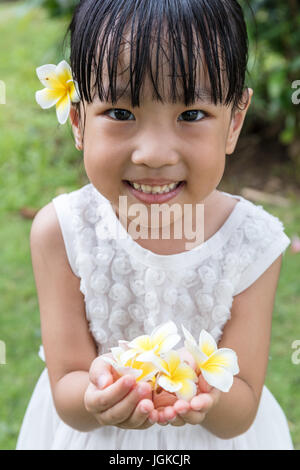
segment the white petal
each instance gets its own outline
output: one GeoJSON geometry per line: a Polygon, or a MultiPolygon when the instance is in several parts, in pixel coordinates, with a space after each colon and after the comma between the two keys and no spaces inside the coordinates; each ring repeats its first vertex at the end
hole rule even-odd
{"type": "Polygon", "coordinates": [[[71,104],[70,98],[67,94],[63,99],[59,100],[56,105],[56,112],[58,120],[60,124],[65,124],[68,118],[70,112],[71,104]]]}
{"type": "Polygon", "coordinates": [[[121,360],[123,364],[124,364],[128,363],[126,362],[134,358],[135,355],[136,357],[137,351],[133,349],[130,349],[126,351],[122,351],[121,360]]]}
{"type": "Polygon", "coordinates": [[[197,391],[197,385],[191,380],[186,379],[182,385],[181,389],[180,389],[176,392],[176,396],[180,399],[182,399],[188,401],[189,401],[196,395],[197,391]]]}
{"type": "Polygon", "coordinates": [[[203,329],[200,333],[199,340],[199,346],[201,350],[206,356],[210,356],[211,354],[217,350],[217,345],[214,339],[207,331],[203,329]]]}
{"type": "Polygon", "coordinates": [[[216,351],[209,357],[209,361],[215,362],[214,361],[216,358],[216,362],[220,364],[221,366],[222,367],[228,371],[233,375],[238,374],[239,372],[239,368],[238,364],[237,355],[232,349],[226,348],[221,348],[216,351]]]}
{"type": "Polygon", "coordinates": [[[66,72],[72,76],[72,73],[70,65],[64,60],[63,60],[56,66],[56,70],[55,71],[57,75],[64,74],[64,72],[66,72]]]}
{"type": "Polygon", "coordinates": [[[231,373],[226,370],[220,367],[218,373],[213,372],[213,373],[205,371],[206,370],[201,370],[202,373],[204,378],[208,384],[224,392],[228,392],[230,389],[233,383],[233,377],[231,373]]]}
{"type": "Polygon", "coordinates": [[[137,358],[136,356],[136,360],[140,362],[151,362],[157,358],[153,351],[147,351],[140,354],[138,354],[137,358]]]}
{"type": "Polygon", "coordinates": [[[154,355],[153,351],[149,351],[138,355],[135,359],[136,361],[143,362],[149,362],[153,364],[155,366],[161,371],[168,375],[169,373],[164,367],[164,363],[162,359],[155,354],[154,355]]]}
{"type": "Polygon", "coordinates": [[[52,90],[48,88],[44,88],[43,90],[40,90],[35,93],[35,97],[37,102],[43,109],[47,109],[55,105],[61,97],[57,92],[56,90],[52,90]]]}
{"type": "Polygon", "coordinates": [[[72,97],[71,98],[72,102],[75,103],[80,102],[81,99],[79,91],[78,83],[74,80],[73,79],[75,90],[75,91],[72,97]]]}
{"type": "Polygon", "coordinates": [[[119,375],[132,375],[137,378],[142,374],[142,370],[139,370],[128,367],[121,366],[117,363],[111,358],[106,356],[102,357],[102,359],[108,363],[117,371],[119,375]]]}
{"type": "Polygon", "coordinates": [[[48,87],[49,84],[47,80],[46,81],[46,77],[50,77],[48,76],[55,74],[56,66],[53,64],[47,64],[36,68],[36,72],[38,77],[42,84],[46,87],[48,87]]]}
{"type": "Polygon", "coordinates": [[[112,355],[116,362],[119,362],[120,360],[120,356],[122,352],[123,354],[123,350],[119,347],[112,347],[111,350],[112,355]]]}
{"type": "Polygon", "coordinates": [[[180,383],[173,383],[168,377],[164,376],[160,376],[158,379],[157,383],[165,390],[172,393],[178,391],[182,386],[182,384],[180,383]]]}
{"type": "Polygon", "coordinates": [[[121,348],[125,351],[129,349],[128,342],[129,341],[122,340],[118,340],[118,343],[121,348]]]}
{"type": "Polygon", "coordinates": [[[150,337],[147,335],[142,335],[135,338],[127,344],[131,348],[133,348],[139,351],[143,351],[148,349],[149,347],[149,341],[150,337]]]}
{"type": "Polygon", "coordinates": [[[163,342],[162,346],[159,352],[161,354],[162,354],[171,350],[181,339],[179,335],[175,334],[168,336],[163,342]]]}
{"type": "Polygon", "coordinates": [[[146,375],[139,381],[143,382],[141,381],[147,381],[151,379],[158,371],[158,369],[153,369],[153,371],[146,375]]]}
{"type": "Polygon", "coordinates": [[[120,375],[132,375],[136,378],[137,378],[142,374],[142,370],[135,369],[128,367],[116,366],[115,369],[119,374],[120,375]]]}
{"type": "Polygon", "coordinates": [[[201,351],[192,335],[185,329],[183,325],[181,325],[185,336],[186,340],[184,343],[184,345],[188,352],[192,355],[198,366],[198,367],[209,358],[201,351]]]}
{"type": "Polygon", "coordinates": [[[67,85],[67,82],[71,80],[72,78],[72,74],[71,69],[68,63],[64,60],[63,59],[56,67],[55,75],[59,84],[66,89],[67,85]]]}
{"type": "Polygon", "coordinates": [[[194,345],[197,346],[196,340],[194,338],[188,330],[182,325],[181,326],[186,339],[189,343],[194,345]]]}
{"type": "Polygon", "coordinates": [[[172,321],[170,321],[166,323],[157,327],[152,331],[151,336],[151,340],[155,341],[159,340],[161,338],[166,337],[170,335],[177,334],[177,328],[176,324],[172,321]]]}
{"type": "Polygon", "coordinates": [[[115,360],[110,357],[105,356],[101,358],[103,359],[103,360],[114,367],[114,369],[117,365],[118,367],[118,365],[115,360]]]}

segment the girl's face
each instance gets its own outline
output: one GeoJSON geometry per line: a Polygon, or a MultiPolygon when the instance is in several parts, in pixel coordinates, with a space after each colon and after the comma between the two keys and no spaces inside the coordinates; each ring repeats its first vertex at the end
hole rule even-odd
{"type": "MultiPolygon", "coordinates": [[[[151,94],[146,91],[152,89],[146,82],[140,107],[131,108],[130,99],[123,95],[115,105],[97,100],[90,104],[86,104],[86,119],[83,145],[75,110],[70,113],[77,149],[83,148],[85,168],[90,181],[112,204],[118,213],[119,196],[127,196],[127,206],[142,202],[135,197],[126,181],[134,182],[149,179],[151,185],[161,185],[164,179],[169,182],[185,181],[177,194],[166,202],[170,205],[177,203],[181,205],[201,203],[206,204],[213,201],[217,194],[216,189],[224,173],[226,154],[230,154],[234,151],[253,92],[249,88],[249,102],[243,111],[238,110],[231,120],[231,108],[199,100],[194,105],[187,107],[183,104],[164,104],[151,100],[151,94]]],[[[145,203],[149,210],[150,205],[145,203]]]]}

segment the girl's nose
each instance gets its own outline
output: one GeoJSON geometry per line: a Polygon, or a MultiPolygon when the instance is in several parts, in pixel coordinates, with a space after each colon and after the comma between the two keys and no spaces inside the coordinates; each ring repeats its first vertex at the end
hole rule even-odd
{"type": "Polygon", "coordinates": [[[158,168],[167,165],[176,165],[179,161],[180,157],[178,152],[170,146],[170,140],[163,137],[164,136],[156,137],[154,136],[150,139],[145,140],[133,151],[131,160],[134,164],[139,165],[143,164],[153,168],[158,168]]]}

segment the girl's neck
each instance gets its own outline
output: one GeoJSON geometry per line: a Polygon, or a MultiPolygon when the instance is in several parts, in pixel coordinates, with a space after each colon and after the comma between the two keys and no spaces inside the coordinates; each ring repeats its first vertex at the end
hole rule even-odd
{"type": "MultiPolygon", "coordinates": [[[[204,239],[196,244],[207,241],[210,238],[221,228],[232,211],[237,202],[236,199],[227,197],[216,189],[204,202],[204,239]]],[[[179,240],[178,235],[174,238],[174,231],[172,227],[170,227],[170,234],[167,239],[162,237],[161,229],[156,235],[157,239],[151,238],[151,234],[150,229],[145,237],[145,229],[143,237],[139,238],[135,238],[135,242],[144,248],[151,251],[156,254],[163,255],[170,255],[180,253],[187,251],[186,246],[195,243],[195,240],[186,238],[184,235],[184,230],[182,225],[182,236],[179,240]]],[[[193,223],[192,229],[194,233],[196,229],[195,223],[193,223]]],[[[136,232],[140,233],[140,228],[137,225],[136,232]]]]}

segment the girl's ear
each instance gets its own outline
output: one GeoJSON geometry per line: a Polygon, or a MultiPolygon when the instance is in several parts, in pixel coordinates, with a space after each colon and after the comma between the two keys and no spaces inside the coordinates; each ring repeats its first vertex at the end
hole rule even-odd
{"type": "Polygon", "coordinates": [[[79,117],[78,110],[74,107],[76,106],[71,105],[70,114],[69,114],[73,132],[75,140],[75,145],[77,149],[81,151],[83,149],[82,138],[81,132],[79,124],[79,117]]]}
{"type": "MultiPolygon", "coordinates": [[[[243,110],[236,110],[231,120],[226,143],[226,150],[225,152],[227,156],[233,153],[235,149],[243,124],[246,114],[251,102],[253,94],[253,89],[249,88],[248,89],[249,98],[247,104],[243,110]]],[[[247,90],[243,93],[247,94],[247,90]]]]}

